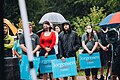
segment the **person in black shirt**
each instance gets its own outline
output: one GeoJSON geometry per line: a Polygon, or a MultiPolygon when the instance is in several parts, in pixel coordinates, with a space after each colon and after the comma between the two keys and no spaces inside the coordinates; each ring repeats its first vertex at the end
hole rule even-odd
{"type": "MultiPolygon", "coordinates": [[[[58,49],[60,55],[60,59],[61,57],[62,61],[65,61],[65,58],[74,57],[76,58],[76,53],[80,47],[80,41],[78,36],[76,32],[71,29],[71,26],[69,22],[64,22],[62,25],[63,31],[59,34],[58,49]]],[[[76,80],[76,76],[72,76],[72,80],[76,80]]],[[[65,77],[64,80],[67,80],[67,77],[65,77]]]]}
{"type": "MultiPolygon", "coordinates": [[[[29,26],[31,39],[33,51],[32,53],[36,56],[36,53],[40,48],[39,36],[32,32],[32,23],[29,23],[29,26]]],[[[21,35],[20,40],[20,45],[22,49],[24,55],[25,54],[26,56],[27,52],[27,49],[25,44],[25,40],[23,35],[21,35]]]]}
{"type": "Polygon", "coordinates": [[[100,51],[99,49],[101,61],[102,68],[100,69],[100,73],[101,77],[100,75],[100,80],[104,80],[104,74],[103,76],[104,70],[104,66],[106,65],[106,61],[109,65],[107,66],[110,67],[111,55],[111,51],[110,44],[107,42],[106,37],[106,36],[108,29],[107,27],[102,27],[98,35],[100,40],[99,39],[99,43],[100,51]]]}
{"type": "MultiPolygon", "coordinates": [[[[35,58],[37,56],[37,52],[39,52],[40,47],[39,36],[31,31],[33,30],[32,26],[33,28],[31,21],[29,24],[30,35],[31,37],[32,47],[33,49],[31,54],[33,54],[35,58]]],[[[24,35],[23,34],[20,36],[20,40],[19,43],[20,41],[20,46],[22,50],[22,54],[23,52],[22,57],[21,68],[21,72],[22,71],[24,70],[22,67],[24,67],[22,65],[25,65],[25,68],[27,68],[29,66],[28,63],[25,63],[24,58],[26,58],[27,52],[27,47],[26,47],[24,35]]],[[[21,79],[25,79],[26,80],[26,76],[25,78],[24,74],[21,74],[21,79]]],[[[27,71],[25,70],[25,75],[26,74],[30,71],[27,71]]],[[[38,64],[37,66],[39,66],[38,64]]]]}

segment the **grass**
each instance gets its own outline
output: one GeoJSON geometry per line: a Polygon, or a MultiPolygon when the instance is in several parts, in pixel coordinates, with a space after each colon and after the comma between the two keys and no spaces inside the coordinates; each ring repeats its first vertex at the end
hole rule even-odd
{"type": "MultiPolygon", "coordinates": [[[[84,70],[80,70],[79,72],[78,70],[78,76],[85,76],[85,74],[84,70]]],[[[104,75],[106,75],[107,71],[107,69],[105,67],[104,75]]],[[[100,72],[98,70],[98,75],[100,75],[100,72]]]]}
{"type": "Polygon", "coordinates": [[[84,70],[80,70],[78,73],[78,76],[85,76],[85,74],[84,70]]]}

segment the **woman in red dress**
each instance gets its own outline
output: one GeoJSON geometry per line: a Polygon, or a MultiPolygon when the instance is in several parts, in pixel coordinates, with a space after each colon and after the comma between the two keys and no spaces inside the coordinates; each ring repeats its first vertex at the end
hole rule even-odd
{"type": "MultiPolygon", "coordinates": [[[[48,21],[44,21],[43,26],[43,32],[41,33],[40,40],[40,44],[41,48],[40,52],[40,56],[43,56],[48,57],[46,56],[51,55],[55,54],[54,46],[56,41],[55,32],[51,31],[52,27],[51,27],[49,22],[48,21]]],[[[47,78],[47,74],[43,74],[43,79],[45,80],[49,80],[47,78]]]]}

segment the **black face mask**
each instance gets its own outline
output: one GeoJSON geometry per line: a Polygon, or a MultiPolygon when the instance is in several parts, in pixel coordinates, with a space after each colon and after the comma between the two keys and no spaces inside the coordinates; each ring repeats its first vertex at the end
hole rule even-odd
{"type": "Polygon", "coordinates": [[[105,32],[107,28],[105,27],[102,28],[105,32]]]}
{"type": "Polygon", "coordinates": [[[22,33],[18,33],[18,38],[21,38],[19,37],[23,34],[22,33]]]}

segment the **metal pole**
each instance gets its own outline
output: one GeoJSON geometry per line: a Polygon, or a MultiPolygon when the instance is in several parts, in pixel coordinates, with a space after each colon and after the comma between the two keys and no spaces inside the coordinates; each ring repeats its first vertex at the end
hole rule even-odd
{"type": "Polygon", "coordinates": [[[32,79],[33,80],[37,80],[37,79],[33,65],[33,60],[32,47],[31,41],[29,28],[28,24],[28,20],[26,7],[25,0],[18,0],[19,2],[20,11],[22,19],[23,24],[24,36],[27,49],[27,53],[30,66],[30,71],[32,79]]]}

